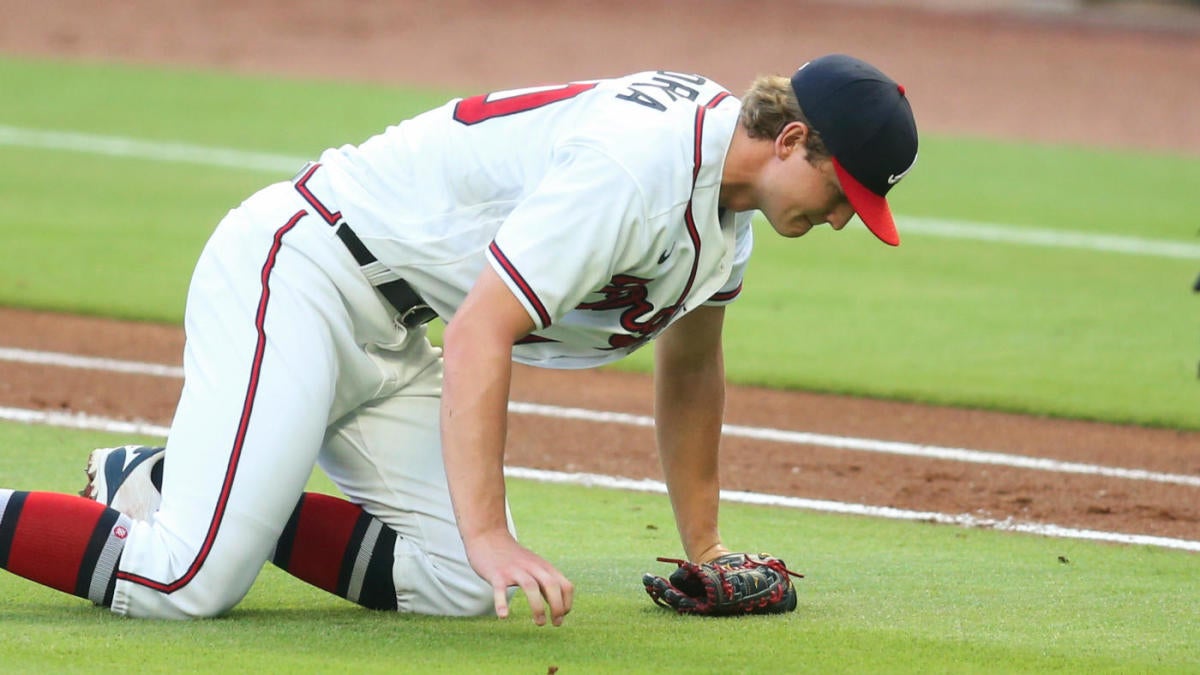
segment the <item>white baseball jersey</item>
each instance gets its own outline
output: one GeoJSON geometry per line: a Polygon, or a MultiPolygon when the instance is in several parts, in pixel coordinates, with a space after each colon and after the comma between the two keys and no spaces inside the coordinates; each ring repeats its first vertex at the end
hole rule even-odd
{"type": "Polygon", "coordinates": [[[752,243],[749,213],[722,212],[717,205],[723,162],[739,116],[740,102],[719,85],[698,75],[658,71],[611,79],[501,92],[456,100],[391,128],[360,145],[328,150],[320,157],[332,197],[347,222],[382,264],[409,282],[442,318],[450,319],[487,262],[504,279],[532,317],[537,330],[514,348],[514,359],[527,364],[561,368],[591,367],[619,359],[644,344],[681,315],[701,304],[730,302],[738,293],[752,243]]]}
{"type": "Polygon", "coordinates": [[[442,317],[450,320],[485,265],[491,264],[527,309],[537,329],[513,350],[515,359],[542,366],[581,367],[612,361],[637,348],[687,311],[707,302],[727,302],[737,295],[751,244],[749,213],[720,213],[717,203],[722,166],[741,106],[727,91],[699,76],[651,71],[628,77],[462,99],[400,124],[360,145],[327,151],[300,179],[268,186],[231,211],[216,228],[194,270],[185,318],[184,386],[167,443],[161,506],[153,521],[133,524],[121,557],[111,608],[118,613],[150,617],[210,616],[230,609],[247,592],[283,530],[316,462],[347,498],[397,533],[393,574],[398,611],[469,616],[494,612],[493,589],[472,570],[457,528],[442,460],[439,410],[443,370],[439,352],[429,344],[423,327],[406,328],[372,285],[398,276],[407,280],[442,317]],[[378,260],[364,267],[337,233],[343,219],[378,260]]]}

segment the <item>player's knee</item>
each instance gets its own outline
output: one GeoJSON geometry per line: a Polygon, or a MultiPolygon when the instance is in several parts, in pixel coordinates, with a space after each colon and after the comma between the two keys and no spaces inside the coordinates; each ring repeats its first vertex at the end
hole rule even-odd
{"type": "Polygon", "coordinates": [[[230,587],[201,580],[187,585],[170,593],[133,585],[117,593],[122,597],[112,605],[112,611],[130,618],[180,620],[215,618],[224,615],[241,601],[248,589],[230,587]]]}
{"type": "Polygon", "coordinates": [[[195,619],[219,617],[229,612],[245,597],[249,590],[249,586],[238,586],[209,582],[189,584],[185,597],[181,598],[179,609],[189,618],[195,619]]]}
{"type": "Polygon", "coordinates": [[[495,603],[493,590],[490,585],[481,578],[476,577],[471,583],[465,584],[451,593],[452,598],[451,602],[452,610],[449,615],[466,617],[473,616],[486,616],[495,614],[495,603]]]}
{"type": "Polygon", "coordinates": [[[495,614],[494,598],[491,588],[473,588],[465,591],[457,589],[439,593],[421,595],[398,593],[398,611],[438,616],[462,617],[490,616],[495,614]]]}
{"type": "Polygon", "coordinates": [[[425,552],[419,550],[409,542],[402,539],[397,542],[393,571],[397,601],[397,610],[401,612],[445,616],[481,616],[494,614],[494,597],[490,584],[478,576],[465,560],[441,559],[435,564],[425,552]]]}
{"type": "Polygon", "coordinates": [[[211,618],[223,615],[230,611],[248,594],[262,567],[264,560],[246,551],[230,552],[225,550],[224,555],[214,558],[210,557],[182,589],[173,594],[179,596],[179,605],[189,618],[211,618]]]}
{"type": "Polygon", "coordinates": [[[202,548],[189,545],[165,526],[161,518],[152,523],[141,521],[135,522],[120,560],[119,569],[126,574],[116,581],[111,607],[115,613],[135,618],[176,619],[212,618],[225,614],[245,597],[260,572],[267,553],[255,537],[242,537],[240,546],[227,545],[211,547],[206,554],[202,548]]]}

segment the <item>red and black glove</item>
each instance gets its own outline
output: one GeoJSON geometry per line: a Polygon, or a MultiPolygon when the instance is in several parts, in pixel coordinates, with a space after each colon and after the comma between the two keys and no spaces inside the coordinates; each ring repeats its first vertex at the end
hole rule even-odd
{"type": "Polygon", "coordinates": [[[657,604],[673,609],[682,614],[694,614],[712,616],[725,616],[745,614],[772,614],[793,611],[797,604],[796,592],[789,577],[802,578],[803,575],[788,570],[783,561],[766,554],[729,553],[706,563],[698,564],[679,559],[657,558],[662,562],[674,563],[679,567],[667,578],[647,573],[642,577],[646,591],[657,604]]]}

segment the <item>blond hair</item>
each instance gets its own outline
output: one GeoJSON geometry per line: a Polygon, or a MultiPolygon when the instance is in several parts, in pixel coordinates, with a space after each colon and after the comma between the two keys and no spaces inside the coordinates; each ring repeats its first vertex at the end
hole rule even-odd
{"type": "Polygon", "coordinates": [[[764,75],[757,78],[743,96],[740,123],[751,138],[772,140],[776,138],[787,124],[798,121],[810,126],[810,133],[805,145],[810,163],[828,158],[830,154],[819,134],[811,126],[797,100],[788,78],[776,75],[764,75]]]}

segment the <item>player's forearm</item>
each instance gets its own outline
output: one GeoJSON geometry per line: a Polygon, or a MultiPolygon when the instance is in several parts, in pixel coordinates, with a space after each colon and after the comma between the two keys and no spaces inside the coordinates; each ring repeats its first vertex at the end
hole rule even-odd
{"type": "Polygon", "coordinates": [[[511,345],[501,339],[469,331],[447,329],[445,336],[445,369],[441,418],[443,450],[447,479],[460,532],[468,545],[475,536],[499,530],[507,531],[503,463],[511,366],[511,345]]]}
{"type": "Polygon", "coordinates": [[[724,403],[724,374],[718,357],[683,370],[675,369],[670,372],[659,372],[656,378],[656,424],[659,453],[681,540],[690,560],[708,560],[725,551],[721,543],[718,527],[719,487],[718,452],[724,403]]]}
{"type": "Polygon", "coordinates": [[[699,458],[716,452],[708,450],[712,445],[708,439],[697,439],[693,441],[679,439],[670,443],[678,449],[665,448],[663,463],[664,472],[679,535],[688,558],[697,562],[709,559],[723,551],[718,525],[719,495],[719,478],[715,463],[710,464],[699,458]],[[693,462],[681,455],[696,455],[697,461],[693,462]]]}

